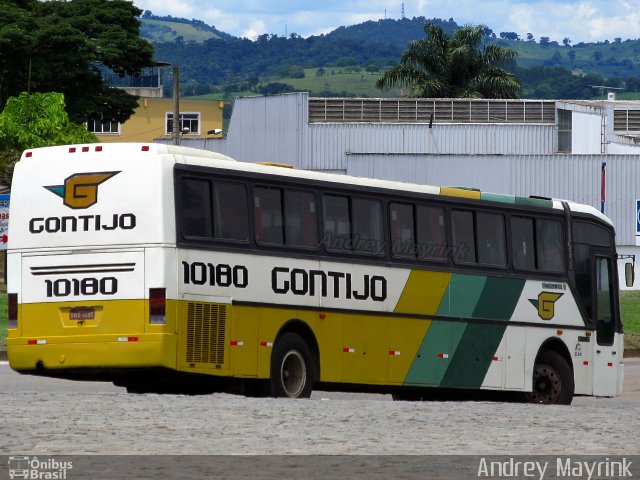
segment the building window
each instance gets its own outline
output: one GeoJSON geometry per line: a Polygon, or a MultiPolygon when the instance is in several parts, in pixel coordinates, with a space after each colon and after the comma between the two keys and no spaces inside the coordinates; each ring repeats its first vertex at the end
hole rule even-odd
{"type": "Polygon", "coordinates": [[[571,110],[557,109],[558,117],[558,153],[571,153],[572,145],[572,114],[571,110]]]}
{"type": "MultiPolygon", "coordinates": [[[[200,113],[196,112],[187,112],[183,113],[180,113],[180,131],[188,127],[189,131],[186,135],[200,135],[200,113]]],[[[166,130],[165,134],[170,136],[173,132],[173,113],[168,112],[164,115],[166,115],[166,130]]]]}
{"type": "Polygon", "coordinates": [[[89,119],[87,123],[87,130],[95,134],[102,135],[120,135],[120,123],[115,121],[104,121],[89,119]]]}

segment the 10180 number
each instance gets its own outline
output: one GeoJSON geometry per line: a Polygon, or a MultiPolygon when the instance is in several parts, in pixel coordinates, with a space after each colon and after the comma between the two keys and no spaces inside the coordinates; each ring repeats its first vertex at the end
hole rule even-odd
{"type": "Polygon", "coordinates": [[[100,279],[95,278],[69,279],[45,280],[46,288],[46,294],[48,298],[55,297],[104,295],[113,295],[117,293],[118,285],[117,277],[105,277],[100,279]]]}

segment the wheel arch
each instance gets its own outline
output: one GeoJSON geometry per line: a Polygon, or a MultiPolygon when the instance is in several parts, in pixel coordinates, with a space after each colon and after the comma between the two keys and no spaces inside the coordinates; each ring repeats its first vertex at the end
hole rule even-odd
{"type": "Polygon", "coordinates": [[[274,340],[274,347],[285,332],[286,333],[292,333],[296,334],[302,338],[310,349],[314,364],[314,372],[315,378],[313,379],[314,383],[320,379],[320,356],[318,343],[315,334],[309,325],[301,319],[291,319],[282,326],[278,332],[274,340]]]}
{"type": "Polygon", "coordinates": [[[539,348],[536,356],[534,364],[536,363],[542,354],[546,350],[552,351],[562,356],[569,366],[572,372],[574,372],[574,368],[573,361],[572,357],[567,346],[563,341],[556,337],[551,337],[544,341],[539,348]]]}

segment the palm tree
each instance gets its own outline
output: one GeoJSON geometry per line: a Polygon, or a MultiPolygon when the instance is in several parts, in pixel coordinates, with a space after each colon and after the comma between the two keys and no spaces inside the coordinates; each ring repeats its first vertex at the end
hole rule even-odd
{"type": "Polygon", "coordinates": [[[516,58],[517,54],[514,50],[491,44],[482,47],[484,26],[464,26],[450,36],[440,27],[427,22],[424,26],[426,38],[413,41],[403,54],[399,65],[389,68],[376,83],[377,87],[382,89],[398,86],[408,88],[408,95],[414,97],[449,98],[516,98],[522,86],[516,76],[507,72],[501,67],[516,58]]]}

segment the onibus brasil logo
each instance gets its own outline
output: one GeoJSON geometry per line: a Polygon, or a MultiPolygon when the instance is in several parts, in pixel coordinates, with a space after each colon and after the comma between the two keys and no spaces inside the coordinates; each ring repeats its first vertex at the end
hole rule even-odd
{"type": "Polygon", "coordinates": [[[63,185],[43,186],[45,188],[63,199],[63,203],[68,207],[74,209],[85,209],[97,203],[98,199],[98,186],[119,173],[119,171],[113,171],[109,172],[77,173],[66,178],[63,185]]]}
{"type": "Polygon", "coordinates": [[[53,458],[48,458],[44,460],[40,460],[36,457],[20,456],[10,456],[8,460],[9,472],[9,476],[12,480],[16,478],[51,480],[63,480],[67,479],[67,470],[73,469],[73,462],[69,461],[63,461],[53,458]]]}

